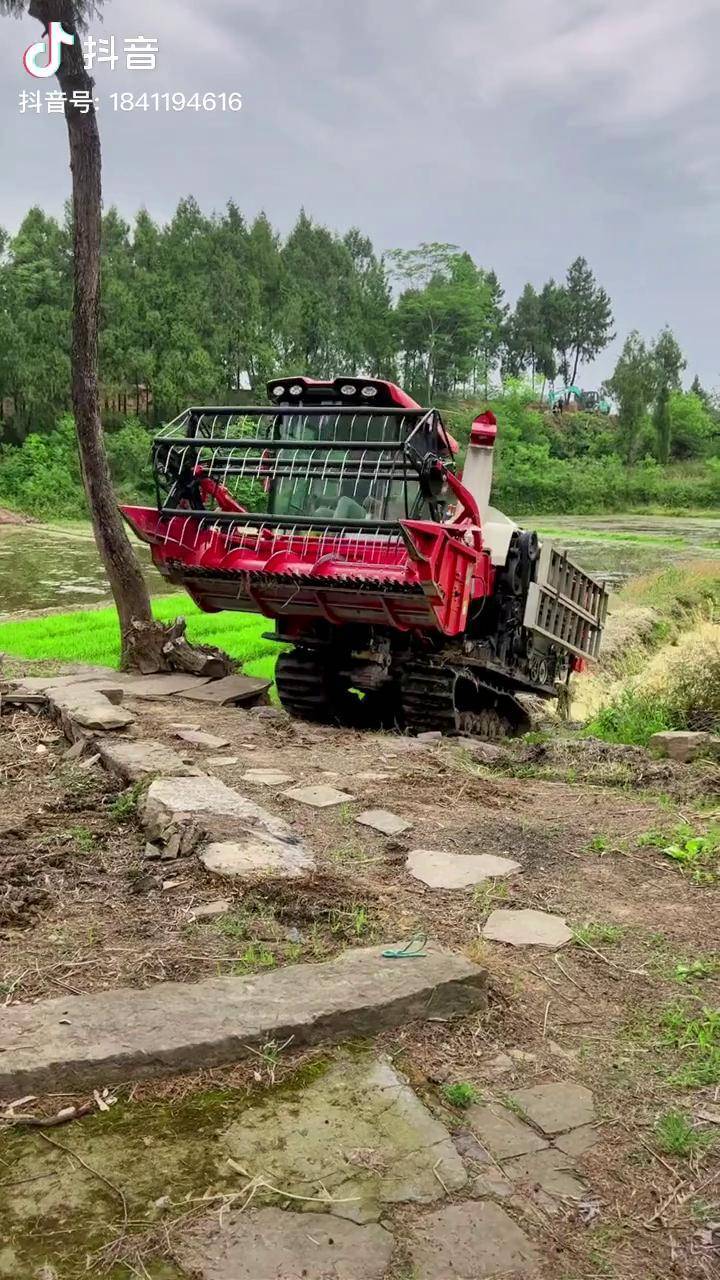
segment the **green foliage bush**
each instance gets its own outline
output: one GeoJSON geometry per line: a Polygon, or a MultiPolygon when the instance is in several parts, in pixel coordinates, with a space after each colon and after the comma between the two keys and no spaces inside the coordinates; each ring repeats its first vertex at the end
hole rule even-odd
{"type": "MultiPolygon", "coordinates": [[[[702,460],[678,462],[664,467],[648,456],[631,467],[623,462],[617,424],[599,415],[586,413],[565,414],[560,420],[536,407],[531,389],[522,383],[509,381],[502,396],[488,402],[464,401],[443,409],[443,419],[461,445],[460,466],[468,443],[472,418],[489,406],[499,421],[493,503],[510,515],[581,514],[630,511],[649,507],[676,511],[720,508],[720,456],[707,456],[702,460]]],[[[0,446],[0,503],[39,517],[71,518],[86,514],[71,416],[65,414],[50,433],[31,432],[21,446],[0,446]]],[[[112,477],[121,500],[153,501],[154,489],[150,459],[152,432],[136,418],[128,418],[114,429],[105,429],[112,477]]],[[[672,405],[685,413],[682,440],[688,441],[698,430],[697,396],[673,396],[672,405]]],[[[265,494],[250,482],[241,500],[252,510],[261,508],[265,494]]],[[[712,437],[703,434],[707,449],[712,437]]]]}

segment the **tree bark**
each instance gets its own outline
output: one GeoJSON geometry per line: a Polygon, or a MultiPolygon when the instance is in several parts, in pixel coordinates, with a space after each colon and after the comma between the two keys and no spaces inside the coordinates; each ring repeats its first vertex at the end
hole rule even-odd
{"type": "Polygon", "coordinates": [[[72,179],[74,254],[74,283],[71,364],[72,372],[72,400],[82,475],[98,551],[106,571],[118,614],[121,639],[121,667],[147,673],[174,669],[202,671],[206,674],[227,674],[235,666],[224,652],[199,645],[196,655],[184,636],[185,625],[182,619],[169,628],[154,620],[148,589],[120,515],[112,485],[101,420],[98,372],[98,348],[102,211],[101,150],[99,130],[93,97],[94,81],[85,68],[75,0],[30,0],[28,12],[48,30],[51,21],[61,22],[66,32],[75,36],[74,45],[64,45],[57,79],[64,94],[72,179]],[[72,104],[76,92],[90,99],[87,111],[72,104]]]}
{"type": "Polygon", "coordinates": [[[98,345],[101,237],[101,146],[93,95],[94,82],[85,67],[73,0],[31,0],[28,12],[47,29],[51,21],[61,21],[66,32],[75,35],[75,44],[63,47],[61,63],[56,77],[66,98],[65,113],[68,132],[72,186],[74,252],[74,285],[72,338],[72,399],[82,474],[97,547],[107,574],[120,621],[122,666],[135,666],[137,646],[133,622],[152,623],[152,613],[148,589],[119,513],[112,487],[101,422],[98,376],[98,345]],[[73,94],[90,95],[90,106],[86,113],[73,104],[73,94]]]}

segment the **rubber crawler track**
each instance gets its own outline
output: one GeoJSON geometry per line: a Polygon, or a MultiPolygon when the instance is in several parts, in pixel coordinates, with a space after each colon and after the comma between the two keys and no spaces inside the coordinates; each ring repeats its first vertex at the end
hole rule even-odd
{"type": "Polygon", "coordinates": [[[446,735],[459,733],[490,738],[504,737],[527,728],[525,712],[511,695],[498,690],[481,680],[471,671],[445,664],[413,663],[406,666],[401,678],[401,708],[405,727],[412,735],[430,731],[439,731],[446,735]],[[463,680],[466,690],[473,690],[472,706],[459,708],[456,699],[458,683],[463,680]]]}

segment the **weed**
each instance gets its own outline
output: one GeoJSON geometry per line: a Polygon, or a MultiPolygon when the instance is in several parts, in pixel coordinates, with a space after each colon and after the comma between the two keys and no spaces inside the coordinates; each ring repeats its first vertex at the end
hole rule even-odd
{"type": "Polygon", "coordinates": [[[601,708],[585,728],[586,735],[611,743],[646,746],[653,734],[682,726],[671,722],[669,710],[656,694],[626,688],[617,700],[601,708]]]}
{"type": "Polygon", "coordinates": [[[573,939],[580,945],[586,944],[593,946],[599,943],[604,944],[610,944],[619,942],[624,934],[620,926],[590,922],[573,929],[573,939]]]}
{"type": "Polygon", "coordinates": [[[369,914],[366,907],[358,905],[352,908],[351,915],[352,925],[355,936],[359,938],[365,935],[370,928],[369,914]]]}
{"type": "Polygon", "coordinates": [[[352,862],[363,861],[367,855],[361,846],[348,842],[332,851],[329,856],[334,860],[340,862],[352,862]]]}
{"type": "Polygon", "coordinates": [[[503,1097],[502,1102],[506,1109],[511,1111],[519,1118],[526,1122],[528,1118],[526,1113],[520,1104],[515,1099],[508,1095],[503,1097]]]}
{"type": "Polygon", "coordinates": [[[684,1056],[686,1064],[671,1077],[671,1082],[684,1087],[699,1087],[720,1084],[720,1010],[704,1007],[694,1016],[689,1016],[687,1006],[677,1005],[667,1010],[662,1020],[662,1027],[666,1034],[665,1043],[681,1052],[684,1056]]]}
{"type": "Polygon", "coordinates": [[[96,845],[96,837],[94,833],[87,828],[82,826],[70,828],[69,835],[78,849],[83,852],[88,853],[93,851],[96,845]]]}
{"type": "Polygon", "coordinates": [[[258,969],[270,969],[275,967],[277,963],[275,954],[268,948],[260,944],[251,944],[232,966],[232,972],[235,976],[252,972],[258,969]]]}
{"type": "Polygon", "coordinates": [[[508,897],[508,887],[503,881],[490,880],[475,887],[473,894],[474,901],[482,915],[488,914],[498,902],[506,901],[508,897]]]}
{"type": "Polygon", "coordinates": [[[682,869],[690,872],[695,882],[705,884],[715,883],[720,875],[720,831],[713,830],[706,836],[684,836],[677,842],[662,848],[663,854],[680,864],[682,869]]]}
{"type": "Polygon", "coordinates": [[[345,937],[358,938],[363,938],[375,929],[367,907],[362,904],[355,904],[347,910],[335,910],[330,913],[329,918],[330,929],[333,934],[345,937]]]}
{"type": "Polygon", "coordinates": [[[710,1145],[713,1140],[713,1134],[695,1129],[688,1117],[676,1110],[672,1110],[657,1119],[654,1132],[659,1149],[666,1154],[688,1157],[710,1145]]]}
{"type": "Polygon", "coordinates": [[[720,828],[713,827],[704,835],[698,835],[688,824],[682,824],[674,829],[670,835],[661,831],[653,830],[644,833],[637,838],[637,845],[657,848],[665,856],[676,862],[683,871],[690,873],[695,882],[701,884],[715,883],[720,877],[720,828]]]}
{"type": "Polygon", "coordinates": [[[608,851],[610,847],[610,843],[609,839],[601,835],[595,835],[588,843],[586,847],[589,852],[592,852],[602,854],[608,851]]]}
{"type": "Polygon", "coordinates": [[[712,955],[706,958],[701,958],[676,964],[671,976],[677,981],[683,983],[690,981],[714,977],[720,972],[720,955],[712,955]]]}
{"type": "Polygon", "coordinates": [[[217,932],[226,937],[237,940],[243,940],[247,939],[248,923],[247,915],[241,913],[224,915],[216,920],[215,924],[215,928],[217,932]]]}
{"type": "Polygon", "coordinates": [[[110,806],[109,811],[112,818],[119,822],[129,822],[136,816],[141,787],[139,783],[118,795],[110,806]]]}
{"type": "Polygon", "coordinates": [[[478,1095],[475,1087],[471,1084],[464,1082],[454,1084],[444,1085],[442,1089],[442,1094],[446,1102],[450,1105],[459,1109],[463,1110],[467,1109],[478,1100],[478,1095]]]}

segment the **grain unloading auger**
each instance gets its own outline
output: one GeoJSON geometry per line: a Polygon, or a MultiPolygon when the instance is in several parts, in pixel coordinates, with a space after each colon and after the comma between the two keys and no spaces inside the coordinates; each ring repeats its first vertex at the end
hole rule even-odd
{"type": "Polygon", "coordinates": [[[295,717],[354,725],[398,725],[414,733],[428,730],[496,736],[524,731],[528,721],[517,694],[528,693],[551,699],[586,659],[597,657],[607,606],[605,590],[549,543],[544,544],[489,505],[496,423],[490,412],[475,420],[461,480],[454,471],[457,447],[436,410],[423,408],[391,383],[356,376],[324,383],[300,377],[274,380],[268,387],[269,407],[191,407],[157,437],[153,449],[157,508],[122,507],[126,520],[151,547],[154,564],[170,581],[182,585],[204,611],[249,610],[275,620],[275,638],[287,647],[278,658],[276,677],[281,704],[295,717]]]}

